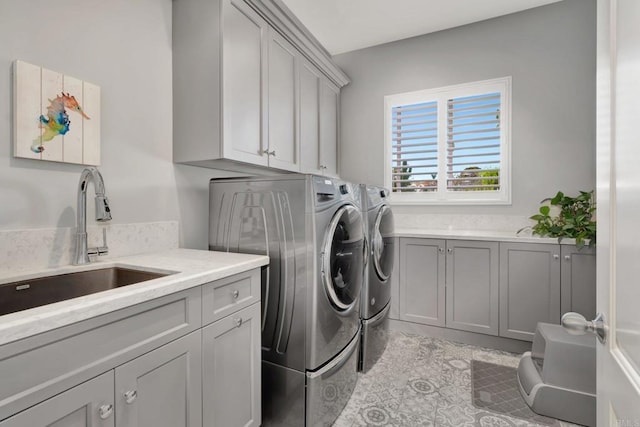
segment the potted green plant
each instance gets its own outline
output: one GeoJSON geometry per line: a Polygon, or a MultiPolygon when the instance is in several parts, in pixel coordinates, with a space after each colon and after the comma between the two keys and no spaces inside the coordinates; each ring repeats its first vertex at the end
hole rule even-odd
{"type": "Polygon", "coordinates": [[[544,199],[538,213],[529,218],[537,222],[531,228],[532,233],[544,237],[557,237],[559,242],[564,238],[575,238],[577,248],[581,248],[586,244],[593,247],[596,242],[596,226],[595,215],[596,209],[593,191],[586,192],[582,191],[575,197],[567,196],[560,191],[552,198],[544,199]]]}

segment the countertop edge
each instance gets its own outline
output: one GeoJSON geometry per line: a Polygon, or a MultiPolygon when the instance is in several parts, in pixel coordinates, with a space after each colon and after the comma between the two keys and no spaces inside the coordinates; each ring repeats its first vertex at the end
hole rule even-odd
{"type": "MultiPolygon", "coordinates": [[[[0,316],[0,346],[33,336],[168,295],[251,270],[268,264],[269,260],[267,256],[184,249],[175,249],[162,252],[130,256],[92,263],[87,266],[65,266],[54,270],[44,271],[45,275],[60,274],[115,266],[140,268],[151,271],[176,272],[164,277],[80,297],[23,311],[0,316]]],[[[42,272],[12,276],[10,282],[42,276],[42,272]]]]}
{"type": "Polygon", "coordinates": [[[394,232],[394,237],[405,237],[464,240],[493,241],[501,242],[551,244],[576,245],[575,239],[567,238],[563,238],[559,243],[557,238],[532,236],[528,235],[519,236],[514,232],[510,231],[486,230],[453,230],[431,229],[403,228],[396,228],[394,232]]]}

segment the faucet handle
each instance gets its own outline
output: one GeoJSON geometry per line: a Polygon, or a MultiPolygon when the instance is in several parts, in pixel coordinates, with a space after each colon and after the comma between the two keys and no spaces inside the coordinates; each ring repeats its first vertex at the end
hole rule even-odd
{"type": "Polygon", "coordinates": [[[103,245],[98,247],[92,248],[88,248],[88,255],[98,255],[98,256],[102,255],[106,255],[109,253],[109,249],[107,245],[107,232],[106,227],[103,227],[102,232],[103,230],[103,245]]]}

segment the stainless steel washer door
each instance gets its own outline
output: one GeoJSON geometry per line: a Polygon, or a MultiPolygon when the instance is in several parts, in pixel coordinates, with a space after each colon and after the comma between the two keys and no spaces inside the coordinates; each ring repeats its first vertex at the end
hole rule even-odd
{"type": "Polygon", "coordinates": [[[371,252],[376,273],[381,281],[387,281],[392,272],[394,263],[393,242],[394,223],[391,209],[385,205],[378,212],[374,226],[372,230],[371,247],[371,252]]]}
{"type": "Polygon", "coordinates": [[[323,249],[323,264],[322,268],[323,284],[332,306],[339,311],[346,312],[356,305],[363,281],[364,235],[364,230],[362,218],[358,209],[351,205],[343,205],[334,215],[328,228],[323,249]]]}

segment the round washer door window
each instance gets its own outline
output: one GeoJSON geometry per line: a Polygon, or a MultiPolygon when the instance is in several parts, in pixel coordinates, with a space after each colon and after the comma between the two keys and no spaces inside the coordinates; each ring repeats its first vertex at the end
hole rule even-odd
{"type": "Polygon", "coordinates": [[[342,311],[348,310],[355,305],[361,289],[363,279],[364,231],[362,218],[358,209],[351,205],[345,205],[336,212],[329,225],[327,234],[325,238],[323,261],[323,283],[329,299],[334,307],[342,311]]]}
{"type": "Polygon", "coordinates": [[[391,209],[387,206],[383,206],[378,212],[374,226],[372,231],[371,252],[376,273],[382,281],[386,281],[389,277],[393,269],[394,261],[393,239],[394,223],[391,209]]]}

